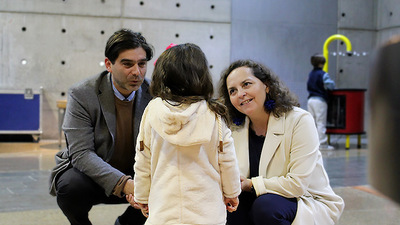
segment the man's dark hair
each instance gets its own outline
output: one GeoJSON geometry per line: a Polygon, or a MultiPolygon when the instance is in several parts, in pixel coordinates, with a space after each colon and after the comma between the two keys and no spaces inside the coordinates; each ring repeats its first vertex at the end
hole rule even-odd
{"type": "Polygon", "coordinates": [[[120,53],[125,50],[134,49],[141,47],[146,51],[146,57],[147,61],[151,60],[153,56],[153,46],[147,43],[145,38],[140,33],[127,29],[122,29],[117,31],[108,39],[105,50],[105,56],[110,60],[112,64],[114,64],[120,53]]]}

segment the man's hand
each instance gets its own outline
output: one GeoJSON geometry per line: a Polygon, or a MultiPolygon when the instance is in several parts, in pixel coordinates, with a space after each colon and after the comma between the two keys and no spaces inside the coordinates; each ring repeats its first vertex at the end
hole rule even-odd
{"type": "Polygon", "coordinates": [[[137,203],[134,201],[134,197],[133,194],[128,194],[126,195],[126,199],[130,204],[130,205],[136,209],[141,209],[139,203],[137,203]]]}
{"type": "Polygon", "coordinates": [[[147,204],[143,204],[135,202],[134,200],[134,196],[131,194],[127,195],[126,194],[126,198],[128,202],[129,202],[131,206],[137,209],[140,209],[141,210],[143,215],[147,218],[149,215],[148,205],[147,204]]]}
{"type": "Polygon", "coordinates": [[[134,193],[134,183],[133,179],[128,179],[123,189],[123,191],[126,195],[131,194],[133,195],[134,193]]]}

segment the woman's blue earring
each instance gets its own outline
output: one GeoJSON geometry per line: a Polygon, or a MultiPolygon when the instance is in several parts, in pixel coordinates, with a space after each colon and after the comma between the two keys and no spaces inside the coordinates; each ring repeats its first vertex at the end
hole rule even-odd
{"type": "Polygon", "coordinates": [[[264,105],[268,112],[271,112],[275,107],[275,100],[271,99],[270,98],[270,96],[267,92],[266,96],[268,100],[269,98],[269,100],[265,101],[264,105]]]}
{"type": "Polygon", "coordinates": [[[236,117],[238,118],[233,118],[233,123],[237,125],[237,126],[241,125],[244,121],[244,117],[236,117]]]}
{"type": "Polygon", "coordinates": [[[275,107],[275,100],[269,100],[264,103],[265,108],[269,111],[272,111],[275,107]]]}

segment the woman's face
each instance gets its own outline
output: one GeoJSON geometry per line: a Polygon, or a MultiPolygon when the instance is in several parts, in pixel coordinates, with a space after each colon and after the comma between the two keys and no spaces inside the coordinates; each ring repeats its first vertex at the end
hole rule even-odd
{"type": "Polygon", "coordinates": [[[264,83],[255,76],[253,74],[251,69],[247,67],[240,67],[233,70],[228,76],[226,82],[228,91],[232,105],[240,112],[250,117],[251,117],[260,113],[265,113],[264,107],[264,103],[266,99],[266,93],[268,93],[269,89],[264,83]]]}

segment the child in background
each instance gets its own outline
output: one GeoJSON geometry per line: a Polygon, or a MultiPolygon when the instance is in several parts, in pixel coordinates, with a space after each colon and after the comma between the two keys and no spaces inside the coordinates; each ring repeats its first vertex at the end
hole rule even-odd
{"type": "Polygon", "coordinates": [[[335,83],[329,76],[329,74],[322,70],[323,66],[325,65],[326,61],[325,57],[321,54],[314,54],[311,58],[311,63],[314,69],[309,73],[309,77],[307,83],[307,89],[309,93],[307,105],[307,109],[311,114],[314,118],[318,133],[319,137],[320,146],[320,150],[334,150],[334,146],[328,145],[326,131],[327,116],[328,110],[328,91],[335,89],[335,83]]]}
{"type": "Polygon", "coordinates": [[[212,98],[213,94],[213,86],[207,60],[202,50],[195,44],[187,43],[172,47],[163,52],[156,63],[150,88],[151,94],[155,97],[148,105],[142,117],[137,143],[135,160],[134,195],[127,196],[128,201],[133,205],[138,204],[148,218],[145,224],[218,224],[225,225],[227,211],[235,211],[239,203],[238,196],[241,192],[240,175],[230,130],[224,121],[227,112],[226,107],[212,98]]]}

